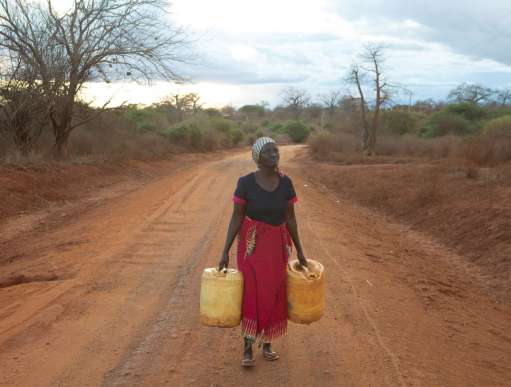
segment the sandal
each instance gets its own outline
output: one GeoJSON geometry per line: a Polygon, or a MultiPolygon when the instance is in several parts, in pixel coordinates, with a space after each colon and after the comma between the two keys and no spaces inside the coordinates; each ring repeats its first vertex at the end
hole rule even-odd
{"type": "Polygon", "coordinates": [[[271,349],[271,344],[267,343],[269,344],[264,343],[266,344],[263,344],[263,356],[265,360],[272,361],[279,359],[279,354],[271,349]]]}
{"type": "Polygon", "coordinates": [[[254,367],[255,365],[255,359],[253,358],[244,358],[241,363],[242,367],[254,367]]]}

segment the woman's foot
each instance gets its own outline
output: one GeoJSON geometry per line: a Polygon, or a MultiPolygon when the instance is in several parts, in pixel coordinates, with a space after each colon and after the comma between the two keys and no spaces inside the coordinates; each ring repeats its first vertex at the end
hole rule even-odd
{"type": "Polygon", "coordinates": [[[252,348],[253,340],[248,338],[244,338],[244,346],[243,355],[242,366],[245,367],[251,367],[255,366],[255,361],[252,348]]]}
{"type": "Polygon", "coordinates": [[[279,357],[279,356],[276,352],[272,350],[271,345],[271,343],[264,343],[263,346],[263,356],[266,360],[271,361],[277,360],[279,357]]]}

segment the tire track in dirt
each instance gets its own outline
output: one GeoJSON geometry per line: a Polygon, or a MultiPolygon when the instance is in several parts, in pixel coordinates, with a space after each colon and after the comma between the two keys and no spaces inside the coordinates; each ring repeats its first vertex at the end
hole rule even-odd
{"type": "MultiPolygon", "coordinates": [[[[142,355],[148,356],[150,351],[145,343],[152,340],[155,334],[161,333],[165,321],[158,318],[158,314],[166,300],[170,290],[177,290],[176,296],[170,300],[173,307],[179,308],[179,304],[172,304],[172,300],[177,301],[182,295],[182,282],[201,258],[201,246],[200,241],[206,234],[211,224],[204,230],[202,226],[184,222],[196,208],[183,209],[199,185],[209,185],[209,178],[204,178],[204,172],[200,172],[183,188],[165,202],[144,225],[140,231],[135,237],[136,241],[123,252],[118,259],[111,261],[112,269],[121,266],[126,256],[135,259],[150,256],[158,256],[162,258],[147,266],[143,273],[137,274],[138,285],[131,287],[129,296],[123,303],[135,306],[145,304],[148,299],[153,301],[152,312],[148,311],[143,323],[138,326],[134,333],[128,348],[123,356],[125,365],[109,373],[108,385],[122,385],[122,379],[127,376],[138,377],[143,372],[133,371],[133,365],[125,359],[137,359],[142,355]],[[155,232],[153,228],[157,228],[169,217],[181,219],[182,227],[174,227],[165,232],[155,232]],[[165,281],[165,276],[162,272],[172,277],[172,281],[165,281]],[[182,262],[185,256],[191,257],[190,261],[182,262]],[[178,252],[183,252],[183,256],[177,256],[178,252]],[[148,331],[152,325],[154,331],[148,331]],[[173,265],[165,261],[173,261],[173,265]],[[188,252],[192,244],[192,251],[188,252]]],[[[115,336],[116,322],[103,328],[100,336],[90,347],[90,351],[108,341],[109,335],[105,335],[105,331],[115,336]]],[[[59,376],[52,384],[65,384],[60,381],[70,379],[65,376],[59,376]]],[[[76,375],[80,373],[80,369],[70,369],[65,374],[76,375]]],[[[85,351],[80,367],[88,360],[89,352],[85,351]]]]}
{"type": "MultiPolygon", "coordinates": [[[[147,368],[148,359],[152,353],[158,353],[162,341],[169,335],[173,338],[178,336],[177,327],[181,325],[181,314],[177,312],[183,309],[183,304],[187,299],[186,294],[191,280],[191,276],[197,272],[197,267],[205,258],[211,243],[211,235],[215,235],[213,230],[218,229],[219,222],[223,219],[219,216],[212,216],[207,224],[201,224],[200,233],[195,233],[192,249],[188,252],[183,252],[183,256],[187,258],[187,263],[180,268],[176,274],[176,284],[163,292],[163,300],[168,299],[159,309],[160,310],[151,327],[144,335],[141,341],[133,345],[129,352],[125,354],[117,367],[108,373],[102,383],[103,386],[129,386],[134,385],[133,375],[137,375],[137,379],[145,376],[143,370],[147,368]]],[[[181,213],[175,212],[176,208],[170,208],[156,220],[155,227],[164,222],[169,223],[165,220],[169,217],[182,216],[185,220],[189,214],[185,211],[181,213]]],[[[194,184],[185,194],[178,205],[185,205],[188,196],[197,188],[198,184],[194,184]]],[[[183,334],[189,338],[189,345],[193,344],[193,337],[189,330],[183,334]]],[[[186,222],[175,222],[186,230],[186,222]]],[[[185,347],[179,354],[182,358],[187,352],[185,347]]],[[[226,208],[225,204],[217,210],[221,210],[226,208]]],[[[204,183],[210,187],[212,182],[204,183]]],[[[155,232],[149,228],[148,233],[155,232]]],[[[176,232],[177,228],[168,230],[176,232]]]]}
{"type": "Polygon", "coordinates": [[[306,221],[307,227],[320,247],[323,252],[323,256],[328,257],[331,262],[335,264],[338,269],[342,274],[343,278],[347,281],[358,306],[362,310],[368,324],[370,325],[381,349],[385,353],[386,357],[384,363],[389,371],[387,375],[392,375],[391,385],[395,386],[396,385],[405,386],[406,384],[403,379],[400,369],[399,361],[397,357],[383,341],[382,337],[374,319],[370,315],[367,309],[361,301],[360,296],[353,282],[348,274],[337,260],[324,245],[321,239],[314,230],[314,227],[311,226],[311,219],[310,215],[306,215],[305,219],[306,221]]]}

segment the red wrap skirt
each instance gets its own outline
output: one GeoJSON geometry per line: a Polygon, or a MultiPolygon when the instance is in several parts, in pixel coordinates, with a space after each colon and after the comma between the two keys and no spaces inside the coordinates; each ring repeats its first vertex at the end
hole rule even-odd
{"type": "Polygon", "coordinates": [[[242,334],[264,342],[268,342],[286,333],[287,326],[287,303],[286,292],[287,264],[291,251],[291,238],[285,222],[279,226],[275,226],[245,217],[238,235],[237,266],[243,275],[244,283],[242,309],[242,334]]]}

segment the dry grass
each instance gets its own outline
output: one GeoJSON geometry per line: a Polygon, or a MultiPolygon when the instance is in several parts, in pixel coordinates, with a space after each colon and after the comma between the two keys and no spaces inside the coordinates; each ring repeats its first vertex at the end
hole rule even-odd
{"type": "Polygon", "coordinates": [[[463,143],[458,150],[458,156],[470,161],[479,166],[493,166],[511,161],[511,135],[502,135],[490,134],[473,137],[463,143]]]}
{"type": "Polygon", "coordinates": [[[377,140],[376,149],[377,156],[368,158],[360,155],[359,141],[355,136],[344,133],[335,134],[327,131],[320,131],[311,136],[308,142],[311,154],[317,160],[337,162],[345,164],[368,164],[398,162],[409,162],[405,158],[438,159],[445,159],[452,158],[465,160],[476,166],[494,166],[511,161],[511,134],[491,134],[479,135],[467,138],[452,136],[446,136],[429,139],[422,139],[414,135],[396,136],[379,136],[377,140]]]}

